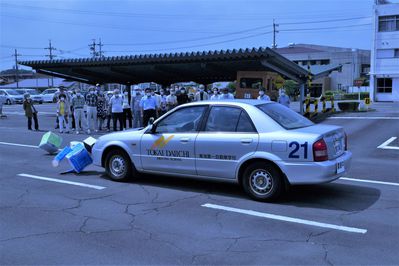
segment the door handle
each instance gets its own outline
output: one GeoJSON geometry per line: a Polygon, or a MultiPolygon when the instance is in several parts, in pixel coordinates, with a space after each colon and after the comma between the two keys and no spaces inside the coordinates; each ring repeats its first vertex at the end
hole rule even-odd
{"type": "Polygon", "coordinates": [[[241,143],[244,144],[249,144],[253,142],[253,139],[241,139],[241,143]]]}
{"type": "Polygon", "coordinates": [[[190,139],[191,138],[180,138],[180,142],[184,143],[188,143],[190,139]]]}

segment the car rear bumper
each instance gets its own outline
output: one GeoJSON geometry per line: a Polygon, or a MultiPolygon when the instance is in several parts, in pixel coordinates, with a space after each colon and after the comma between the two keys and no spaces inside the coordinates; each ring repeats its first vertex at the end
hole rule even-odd
{"type": "Polygon", "coordinates": [[[351,164],[352,153],[349,151],[345,151],[341,156],[335,159],[322,162],[307,162],[291,163],[284,162],[278,163],[280,167],[287,177],[289,183],[293,185],[306,184],[312,184],[325,183],[333,181],[345,175],[349,169],[351,164]],[[340,164],[344,167],[342,172],[337,173],[337,164],[340,164]]]}

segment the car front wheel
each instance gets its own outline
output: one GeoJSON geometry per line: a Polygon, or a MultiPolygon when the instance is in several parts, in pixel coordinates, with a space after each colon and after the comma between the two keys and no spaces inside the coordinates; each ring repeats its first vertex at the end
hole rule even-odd
{"type": "Polygon", "coordinates": [[[131,161],[129,157],[124,151],[120,150],[114,150],[110,152],[109,152],[106,158],[106,160],[105,169],[107,174],[112,180],[117,181],[126,181],[130,179],[132,175],[132,165],[131,161]]]}
{"type": "Polygon", "coordinates": [[[281,195],[283,188],[283,184],[282,175],[279,170],[275,166],[270,163],[266,162],[255,162],[248,166],[243,175],[242,185],[246,193],[252,198],[259,201],[271,201],[277,199],[281,195]]]}

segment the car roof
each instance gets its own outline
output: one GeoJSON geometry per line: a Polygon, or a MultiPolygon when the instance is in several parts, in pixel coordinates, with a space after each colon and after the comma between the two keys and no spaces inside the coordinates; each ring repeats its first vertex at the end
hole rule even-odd
{"type": "Polygon", "coordinates": [[[186,104],[187,105],[200,105],[204,104],[215,105],[220,105],[227,104],[235,106],[244,107],[250,105],[250,106],[254,106],[262,104],[268,104],[273,103],[272,101],[268,101],[251,99],[230,99],[228,100],[215,100],[199,101],[186,104]]]}

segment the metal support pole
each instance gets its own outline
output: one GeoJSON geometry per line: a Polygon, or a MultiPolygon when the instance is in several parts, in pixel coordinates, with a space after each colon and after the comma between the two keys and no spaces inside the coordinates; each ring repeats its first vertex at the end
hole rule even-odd
{"type": "Polygon", "coordinates": [[[300,114],[303,115],[304,113],[304,107],[303,109],[304,105],[304,101],[305,89],[305,83],[301,83],[299,84],[300,88],[300,114]]]}

